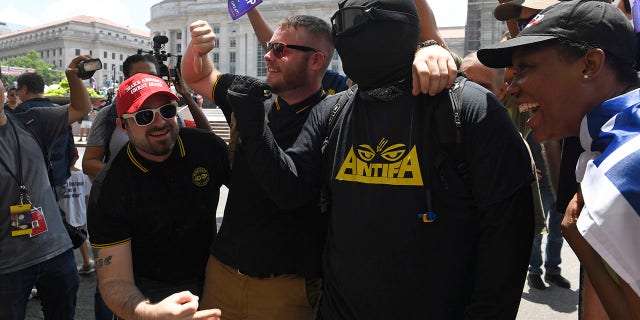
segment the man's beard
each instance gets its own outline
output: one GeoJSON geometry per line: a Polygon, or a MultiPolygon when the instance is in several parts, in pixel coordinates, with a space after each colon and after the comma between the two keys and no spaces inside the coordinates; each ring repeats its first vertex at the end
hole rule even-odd
{"type": "Polygon", "coordinates": [[[307,68],[308,59],[304,59],[306,60],[301,61],[299,65],[289,68],[284,72],[281,73],[282,76],[276,81],[269,81],[269,85],[271,86],[271,91],[276,94],[280,94],[287,91],[291,91],[296,90],[306,85],[308,80],[308,66],[307,68]]]}
{"type": "MultiPolygon", "coordinates": [[[[156,156],[163,156],[171,153],[177,139],[178,128],[171,126],[167,125],[170,129],[169,138],[161,141],[150,142],[147,135],[140,139],[130,139],[135,147],[140,150],[151,155],[156,156]]],[[[168,128],[166,126],[160,129],[152,130],[153,131],[164,131],[168,128]]]]}

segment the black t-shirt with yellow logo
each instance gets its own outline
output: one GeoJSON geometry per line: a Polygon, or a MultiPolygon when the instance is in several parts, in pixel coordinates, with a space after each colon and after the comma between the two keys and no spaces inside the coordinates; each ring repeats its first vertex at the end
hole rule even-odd
{"type": "MultiPolygon", "coordinates": [[[[434,169],[438,154],[435,149],[433,124],[427,120],[425,110],[436,106],[438,99],[404,95],[385,103],[357,94],[353,104],[348,104],[337,119],[324,154],[319,153],[327,133],[329,114],[339,97],[330,97],[314,108],[296,143],[286,151],[273,152],[276,147],[266,133],[267,127],[240,132],[246,149],[261,160],[249,162],[267,190],[278,190],[270,195],[281,205],[291,205],[309,198],[320,189],[323,181],[329,184],[331,215],[324,255],[324,290],[320,314],[323,319],[411,319],[514,318],[517,312],[533,235],[533,206],[530,185],[534,179],[526,147],[503,106],[488,91],[468,81],[461,93],[464,151],[471,178],[466,184],[452,169],[456,164],[447,163],[438,170],[434,169]],[[431,191],[430,201],[437,218],[426,224],[419,215],[427,211],[427,186],[431,191]]],[[[237,121],[246,121],[253,116],[248,114],[236,114],[237,121]]],[[[448,99],[446,91],[438,98],[448,99]]]]}

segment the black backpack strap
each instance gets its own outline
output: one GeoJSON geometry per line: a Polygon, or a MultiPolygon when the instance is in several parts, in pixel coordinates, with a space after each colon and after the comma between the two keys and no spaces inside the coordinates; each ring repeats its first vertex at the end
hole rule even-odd
{"type": "MultiPolygon", "coordinates": [[[[431,124],[425,127],[423,138],[424,150],[436,150],[432,163],[425,162],[425,167],[428,177],[439,177],[441,184],[447,189],[447,181],[441,173],[444,164],[453,162],[457,172],[467,189],[471,191],[470,182],[470,171],[466,159],[463,129],[463,107],[461,94],[467,79],[459,75],[452,87],[434,97],[425,97],[426,111],[425,123],[431,124]]],[[[426,203],[426,212],[418,214],[418,219],[426,223],[434,221],[437,217],[432,206],[432,196],[431,191],[435,182],[432,178],[425,183],[426,203]]]]}
{"type": "Polygon", "coordinates": [[[453,156],[458,172],[467,185],[470,181],[470,170],[466,160],[464,144],[463,145],[462,122],[462,111],[461,92],[467,80],[464,76],[459,76],[452,87],[448,91],[449,99],[450,99],[453,116],[453,120],[455,128],[455,144],[453,150],[453,156]]]}
{"type": "Polygon", "coordinates": [[[328,123],[325,138],[323,142],[322,149],[321,149],[323,154],[329,142],[330,135],[335,127],[336,122],[344,107],[354,94],[357,87],[355,85],[347,89],[346,93],[342,94],[336,103],[333,107],[329,115],[328,123]]]}
{"type": "MultiPolygon", "coordinates": [[[[346,93],[343,93],[332,108],[328,118],[326,134],[322,144],[321,151],[324,156],[325,151],[329,143],[330,136],[334,129],[337,121],[344,108],[354,95],[354,94],[357,89],[357,84],[347,89],[346,93]]],[[[320,205],[321,213],[325,213],[329,211],[330,200],[329,183],[325,181],[321,189],[320,201],[320,205]]]]}

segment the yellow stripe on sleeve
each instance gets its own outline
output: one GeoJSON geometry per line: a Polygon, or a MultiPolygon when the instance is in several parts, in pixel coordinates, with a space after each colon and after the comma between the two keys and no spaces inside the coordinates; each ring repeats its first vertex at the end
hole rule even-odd
{"type": "Polygon", "coordinates": [[[129,238],[119,241],[111,243],[103,244],[99,244],[91,243],[91,247],[97,249],[101,249],[113,247],[125,244],[131,242],[132,239],[129,236],[129,238]]]}
{"type": "Polygon", "coordinates": [[[223,74],[221,72],[216,78],[216,79],[212,87],[212,90],[210,95],[211,97],[211,101],[215,104],[216,104],[214,96],[216,87],[219,81],[223,74]]]}

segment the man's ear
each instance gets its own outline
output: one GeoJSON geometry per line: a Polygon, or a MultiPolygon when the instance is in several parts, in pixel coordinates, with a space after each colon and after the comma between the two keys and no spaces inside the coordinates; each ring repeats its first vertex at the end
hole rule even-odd
{"type": "Polygon", "coordinates": [[[316,68],[320,69],[324,67],[324,65],[326,57],[324,54],[316,53],[315,52],[311,60],[311,62],[313,67],[316,68]]]}
{"type": "Polygon", "coordinates": [[[126,134],[127,133],[126,124],[126,123],[122,118],[118,117],[117,119],[116,117],[116,123],[119,128],[126,134]]]}

